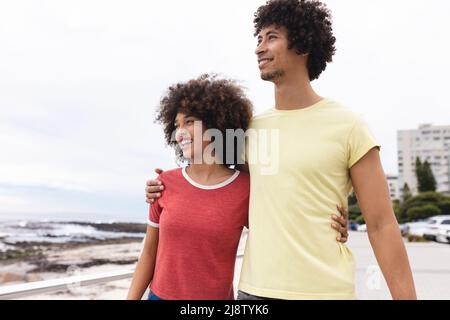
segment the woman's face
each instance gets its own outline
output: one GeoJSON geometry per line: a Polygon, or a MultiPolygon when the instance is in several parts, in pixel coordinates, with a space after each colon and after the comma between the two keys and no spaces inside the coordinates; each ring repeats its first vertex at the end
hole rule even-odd
{"type": "Polygon", "coordinates": [[[177,143],[180,147],[182,151],[184,158],[192,160],[194,159],[202,159],[203,151],[209,143],[208,141],[203,141],[203,133],[205,130],[204,126],[198,118],[181,113],[178,113],[175,119],[175,123],[174,123],[176,130],[175,138],[177,143]],[[194,130],[195,126],[199,126],[197,130],[194,130]]]}

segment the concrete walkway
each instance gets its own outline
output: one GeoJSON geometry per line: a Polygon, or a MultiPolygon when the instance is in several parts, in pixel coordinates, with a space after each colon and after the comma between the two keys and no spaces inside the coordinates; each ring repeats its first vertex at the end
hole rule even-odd
{"type": "MultiPolygon", "coordinates": [[[[450,244],[441,244],[432,242],[424,243],[411,243],[405,242],[411,265],[415,282],[417,294],[419,299],[439,299],[450,300],[450,244]]],[[[377,263],[366,233],[356,232],[351,232],[348,244],[354,255],[356,263],[356,287],[358,299],[362,300],[373,299],[377,300],[382,299],[391,299],[389,291],[377,263]]],[[[238,258],[236,264],[234,286],[237,288],[239,274],[242,263],[242,258],[238,258]]],[[[245,242],[241,241],[241,250],[245,242]]]]}

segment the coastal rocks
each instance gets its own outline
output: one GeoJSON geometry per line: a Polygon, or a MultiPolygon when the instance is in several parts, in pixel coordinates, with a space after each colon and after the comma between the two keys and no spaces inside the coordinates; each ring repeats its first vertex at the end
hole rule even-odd
{"type": "Polygon", "coordinates": [[[42,281],[43,279],[40,275],[36,274],[26,274],[24,278],[25,281],[27,282],[31,282],[42,281]]]}
{"type": "Polygon", "coordinates": [[[43,278],[37,274],[32,274],[34,273],[27,274],[10,272],[6,272],[4,273],[0,273],[0,285],[9,283],[7,284],[18,282],[18,283],[39,281],[43,280],[43,278]]]}
{"type": "Polygon", "coordinates": [[[54,245],[58,245],[62,246],[66,245],[87,244],[107,244],[108,242],[127,241],[137,241],[145,236],[146,228],[146,224],[142,223],[95,223],[91,222],[33,221],[6,221],[0,223],[0,252],[9,249],[16,249],[20,247],[35,245],[45,246],[54,245]]]}
{"type": "Polygon", "coordinates": [[[7,273],[0,273],[0,284],[6,283],[17,282],[23,282],[24,280],[24,275],[10,272],[5,272],[7,273]]]}
{"type": "MultiPolygon", "coordinates": [[[[133,270],[141,252],[146,228],[145,224],[109,223],[43,222],[0,222],[0,287],[70,277],[80,275],[92,275],[105,272],[121,270],[133,270]]],[[[23,298],[61,299],[104,299],[125,298],[131,279],[125,279],[101,285],[82,287],[70,286],[64,292],[60,292],[38,295],[23,298]]]]}
{"type": "Polygon", "coordinates": [[[46,260],[35,262],[32,263],[37,267],[33,269],[32,268],[32,272],[43,272],[64,273],[68,273],[71,268],[77,268],[82,269],[89,268],[95,266],[108,265],[106,264],[117,265],[128,265],[136,263],[138,259],[137,258],[127,259],[116,259],[112,260],[108,259],[91,259],[91,260],[87,262],[82,263],[80,262],[68,264],[60,263],[53,263],[46,260]]]}

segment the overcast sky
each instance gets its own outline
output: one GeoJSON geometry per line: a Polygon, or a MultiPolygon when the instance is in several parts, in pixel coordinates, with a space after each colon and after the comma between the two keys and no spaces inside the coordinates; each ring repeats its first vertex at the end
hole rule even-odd
{"type": "MultiPolygon", "coordinates": [[[[214,72],[239,80],[254,103],[256,114],[273,106],[273,85],[260,80],[254,52],[256,41],[253,37],[253,12],[265,1],[217,0],[188,1],[80,0],[74,1],[0,0],[0,217],[17,218],[70,218],[136,220],[146,221],[148,209],[144,199],[145,180],[154,176],[153,167],[171,168],[175,166],[173,151],[164,146],[161,127],[153,122],[156,107],[166,88],[172,83],[187,80],[205,72],[214,72]]],[[[331,0],[326,2],[333,13],[334,29],[337,40],[337,51],[334,61],[313,85],[320,95],[335,99],[364,116],[382,145],[382,160],[386,173],[396,173],[396,130],[415,128],[421,123],[450,124],[449,100],[448,96],[450,67],[449,57],[450,3],[443,0],[415,1],[331,0]]]]}

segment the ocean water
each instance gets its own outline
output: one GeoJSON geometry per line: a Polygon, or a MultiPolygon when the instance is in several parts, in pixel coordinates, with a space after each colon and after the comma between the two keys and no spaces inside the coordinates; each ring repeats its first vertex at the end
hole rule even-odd
{"type": "Polygon", "coordinates": [[[97,213],[78,213],[73,213],[0,213],[0,222],[23,221],[46,221],[69,222],[71,221],[101,223],[99,222],[110,223],[118,222],[129,223],[146,223],[147,216],[147,212],[136,214],[124,214],[120,215],[97,213]]]}
{"type": "MultiPolygon", "coordinates": [[[[7,250],[14,249],[14,245],[20,243],[32,243],[36,242],[53,244],[73,242],[84,243],[100,240],[104,240],[130,238],[139,238],[144,237],[145,233],[137,232],[110,231],[104,230],[105,221],[90,222],[81,224],[76,222],[58,221],[50,221],[10,220],[8,221],[0,221],[0,253],[7,250]]],[[[115,222],[109,222],[112,226],[115,222]]]]}

